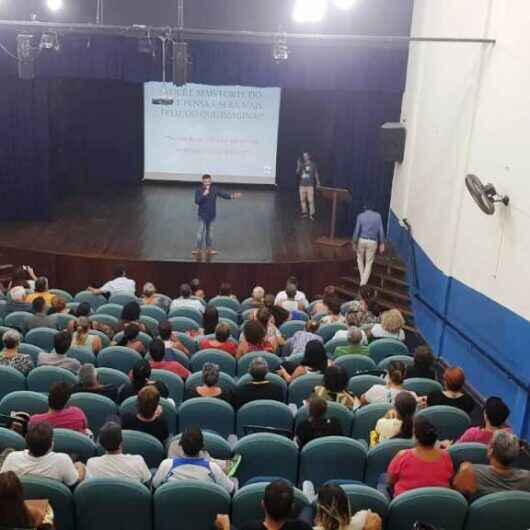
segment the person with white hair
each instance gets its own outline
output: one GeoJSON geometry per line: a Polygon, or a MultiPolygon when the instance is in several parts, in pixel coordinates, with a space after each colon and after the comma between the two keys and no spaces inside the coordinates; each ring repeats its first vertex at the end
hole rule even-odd
{"type": "Polygon", "coordinates": [[[97,371],[93,364],[88,363],[82,365],[78,374],[79,381],[73,388],[72,393],[77,393],[81,392],[86,393],[92,393],[102,395],[109,398],[116,403],[117,399],[118,389],[115,385],[104,385],[99,381],[97,371]]]}
{"type": "Polygon", "coordinates": [[[21,340],[21,336],[19,332],[13,329],[10,329],[3,334],[2,340],[4,348],[0,353],[0,365],[9,366],[19,371],[24,375],[26,375],[34,368],[34,364],[30,356],[19,352],[18,349],[21,340]]]}
{"type": "Polygon", "coordinates": [[[22,286],[15,286],[9,291],[8,296],[8,300],[5,306],[4,317],[14,312],[21,311],[28,312],[32,312],[32,304],[25,301],[26,295],[26,289],[22,286]]]}
{"type": "Polygon", "coordinates": [[[519,455],[520,448],[519,439],[511,432],[500,430],[493,435],[488,448],[489,465],[466,462],[462,463],[453,481],[453,488],[467,496],[473,499],[496,492],[517,490],[530,492],[530,470],[512,468],[519,455]]]}
{"type": "Polygon", "coordinates": [[[256,307],[255,308],[259,307],[263,305],[265,295],[265,291],[263,287],[259,286],[255,286],[252,291],[251,296],[251,301],[252,307],[256,307]]]}
{"type": "Polygon", "coordinates": [[[364,335],[361,329],[354,326],[350,328],[349,327],[347,337],[348,345],[344,346],[338,346],[335,350],[333,357],[337,358],[344,355],[369,355],[369,351],[368,347],[363,343],[364,335]]]}

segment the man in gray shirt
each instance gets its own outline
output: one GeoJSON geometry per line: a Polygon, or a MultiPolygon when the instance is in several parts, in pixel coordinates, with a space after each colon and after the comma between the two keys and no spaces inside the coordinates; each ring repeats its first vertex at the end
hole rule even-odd
{"type": "Polygon", "coordinates": [[[299,191],[302,215],[302,217],[306,217],[309,209],[309,216],[310,220],[314,220],[315,210],[315,186],[320,188],[320,179],[318,169],[314,161],[313,161],[310,153],[304,152],[301,159],[298,160],[297,165],[297,176],[299,180],[299,191]]]}
{"type": "Polygon", "coordinates": [[[54,337],[54,349],[51,353],[43,352],[39,353],[38,362],[39,366],[45,365],[58,367],[68,369],[76,374],[79,372],[81,365],[78,359],[67,357],[67,353],[70,348],[71,342],[71,335],[66,331],[58,332],[54,337]]]}
{"type": "Polygon", "coordinates": [[[371,275],[373,263],[377,250],[382,254],[385,249],[385,238],[381,215],[373,210],[369,206],[365,206],[364,211],[357,216],[356,224],[353,236],[353,247],[357,254],[357,260],[360,276],[360,285],[362,286],[367,284],[371,275]]]}
{"type": "Polygon", "coordinates": [[[495,433],[490,443],[488,450],[489,465],[475,464],[467,462],[462,463],[453,481],[453,488],[473,499],[495,492],[516,490],[530,492],[530,471],[521,469],[514,469],[512,465],[519,455],[519,440],[512,432],[500,430],[495,433]]]}
{"type": "Polygon", "coordinates": [[[38,297],[33,300],[32,309],[35,315],[26,322],[27,331],[37,328],[42,327],[56,329],[56,320],[55,316],[51,316],[47,315],[46,310],[46,303],[44,297],[38,297]]]}

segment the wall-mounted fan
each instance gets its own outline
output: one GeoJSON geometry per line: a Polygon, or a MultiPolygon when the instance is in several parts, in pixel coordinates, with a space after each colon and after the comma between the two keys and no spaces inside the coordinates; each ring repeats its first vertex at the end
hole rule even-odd
{"type": "Polygon", "coordinates": [[[484,185],[476,175],[468,174],[465,178],[466,187],[474,200],[483,212],[489,215],[493,215],[495,211],[495,203],[502,203],[507,207],[509,203],[509,197],[499,195],[493,185],[489,183],[484,185]]]}

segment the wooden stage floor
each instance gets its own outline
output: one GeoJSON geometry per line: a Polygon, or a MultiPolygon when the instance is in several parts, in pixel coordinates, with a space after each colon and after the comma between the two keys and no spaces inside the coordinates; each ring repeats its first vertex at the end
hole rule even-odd
{"type": "MultiPolygon", "coordinates": [[[[233,277],[238,265],[246,266],[239,272],[246,275],[254,265],[253,282],[261,268],[276,265],[283,274],[299,273],[308,267],[318,268],[311,274],[310,289],[322,289],[322,281],[316,281],[318,276],[329,280],[352,261],[353,256],[350,245],[337,249],[316,244],[315,240],[329,231],[329,212],[326,204],[318,204],[317,219],[313,222],[300,218],[296,194],[276,190],[244,189],[242,199],[238,201],[218,200],[218,212],[213,234],[215,248],[220,252],[208,263],[197,263],[191,255],[195,242],[197,227],[197,214],[193,199],[195,185],[147,183],[139,186],[121,190],[111,189],[93,194],[75,193],[63,200],[56,201],[50,221],[0,223],[0,249],[3,259],[15,263],[33,263],[62,286],[72,289],[84,288],[86,282],[104,281],[110,272],[111,265],[119,261],[137,270],[141,280],[155,267],[160,270],[151,279],[165,285],[168,280],[162,269],[171,270],[178,274],[211,274],[223,281],[223,267],[227,276],[233,277]],[[87,271],[81,260],[92,265],[87,271]]],[[[247,290],[250,278],[228,278],[235,286],[247,290]]]]}

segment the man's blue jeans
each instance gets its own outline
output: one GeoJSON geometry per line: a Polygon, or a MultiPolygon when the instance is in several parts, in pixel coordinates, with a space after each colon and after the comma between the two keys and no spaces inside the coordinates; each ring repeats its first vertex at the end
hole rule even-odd
{"type": "Polygon", "coordinates": [[[197,249],[208,249],[212,248],[212,233],[213,221],[205,221],[199,218],[199,225],[197,233],[197,249]]]}

